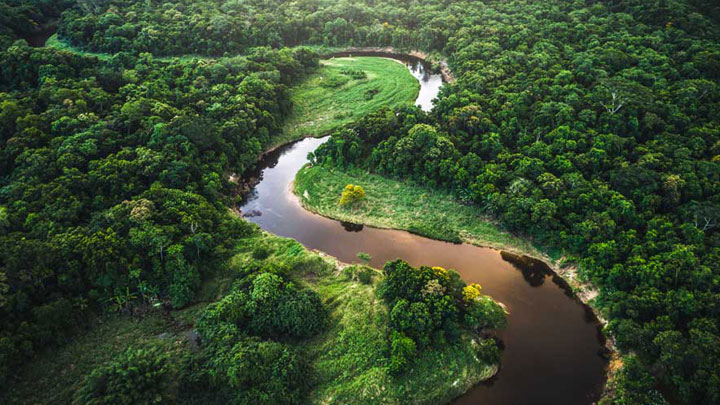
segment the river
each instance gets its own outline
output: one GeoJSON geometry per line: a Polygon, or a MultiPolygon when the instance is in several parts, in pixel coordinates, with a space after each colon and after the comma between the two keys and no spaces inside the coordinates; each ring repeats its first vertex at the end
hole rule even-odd
{"type": "MultiPolygon", "coordinates": [[[[241,207],[242,212],[256,213],[246,218],[274,234],[295,239],[310,249],[317,249],[346,262],[357,262],[357,252],[367,252],[372,256],[371,265],[381,268],[386,261],[401,258],[414,266],[429,265],[455,269],[467,283],[481,283],[484,292],[505,305],[509,312],[507,328],[498,333],[504,345],[500,372],[492,379],[477,386],[455,400],[454,404],[590,404],[598,400],[605,382],[607,362],[600,355],[604,348],[604,340],[597,321],[590,311],[557,284],[542,262],[521,268],[503,259],[500,251],[466,244],[454,244],[429,239],[402,231],[381,229],[346,224],[311,213],[303,209],[290,187],[296,173],[307,162],[306,155],[326,141],[328,137],[319,139],[308,138],[280,148],[265,156],[259,164],[258,173],[262,173],[262,179],[251,192],[241,207]]],[[[407,65],[421,85],[420,95],[416,103],[425,110],[432,108],[432,101],[442,84],[441,76],[427,73],[421,62],[413,61],[407,65]]]]}

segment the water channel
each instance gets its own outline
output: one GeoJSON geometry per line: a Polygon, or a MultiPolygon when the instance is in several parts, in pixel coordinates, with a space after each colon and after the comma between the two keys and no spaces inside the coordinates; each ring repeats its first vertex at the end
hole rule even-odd
{"type": "MultiPolygon", "coordinates": [[[[357,252],[368,252],[372,257],[371,265],[381,268],[386,261],[401,258],[414,266],[427,265],[456,269],[467,283],[481,283],[484,292],[505,305],[509,312],[507,328],[499,333],[504,348],[500,372],[489,381],[478,385],[453,402],[457,404],[589,404],[598,400],[605,381],[606,360],[600,355],[604,348],[604,339],[598,328],[598,322],[589,310],[568,293],[542,262],[507,260],[510,256],[494,249],[436,241],[402,231],[378,229],[343,223],[316,215],[303,209],[290,187],[296,173],[307,162],[306,155],[328,139],[308,138],[272,151],[263,158],[256,173],[261,179],[244,201],[240,211],[254,214],[246,218],[271,233],[295,239],[310,249],[317,249],[346,262],[355,262],[357,252]]],[[[405,61],[412,74],[420,81],[421,89],[416,104],[428,111],[442,83],[440,75],[430,73],[420,61],[405,61]]]]}

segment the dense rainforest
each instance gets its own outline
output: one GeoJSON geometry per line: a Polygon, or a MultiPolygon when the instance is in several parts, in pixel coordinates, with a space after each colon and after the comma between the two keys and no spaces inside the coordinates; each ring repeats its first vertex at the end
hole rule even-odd
{"type": "MultiPolygon", "coordinates": [[[[338,132],[313,155],[317,164],[358,168],[443,189],[465,203],[477,205],[507,228],[562,252],[599,291],[596,304],[609,320],[606,330],[628,359],[613,402],[631,404],[663,401],[652,388],[659,384],[667,397],[688,404],[720,403],[720,30],[720,5],[710,0],[325,1],[117,0],[40,1],[4,0],[0,2],[0,316],[0,388],[12,382],[14,370],[42,348],[67,342],[91,313],[106,311],[131,312],[137,302],[180,308],[192,303],[202,280],[225,265],[237,240],[252,235],[253,228],[230,213],[234,174],[245,172],[275,140],[291,108],[287,88],[318,67],[317,47],[384,46],[425,51],[446,58],[457,80],[444,87],[431,113],[410,109],[377,112],[338,132]],[[72,50],[30,47],[26,40],[55,24],[59,39],[72,50]]],[[[324,314],[312,292],[293,286],[285,273],[250,274],[199,323],[207,357],[217,360],[209,377],[216,384],[243,387],[266,399],[269,392],[299,398],[307,384],[304,361],[285,346],[282,335],[300,339],[322,328],[324,314]],[[239,298],[265,288],[280,302],[302,302],[297,324],[277,325],[239,298]],[[222,359],[248,352],[259,353],[253,363],[228,365],[222,359]],[[255,380],[221,380],[243,374],[237,367],[263,370],[255,380]],[[264,369],[262,365],[280,359],[288,370],[264,369]],[[240,337],[237,324],[254,331],[240,337]]],[[[165,369],[150,349],[124,355],[89,379],[78,403],[128,362],[165,369]]],[[[396,362],[411,343],[396,334],[396,362]]],[[[388,305],[398,306],[399,297],[385,295],[388,305]]],[[[461,311],[464,304],[458,292],[453,301],[461,311]]]]}

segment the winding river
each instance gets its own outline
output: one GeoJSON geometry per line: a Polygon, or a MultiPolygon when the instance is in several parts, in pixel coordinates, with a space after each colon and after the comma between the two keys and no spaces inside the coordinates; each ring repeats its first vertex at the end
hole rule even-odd
{"type": "MultiPolygon", "coordinates": [[[[604,341],[596,319],[586,307],[570,296],[553,279],[545,264],[537,261],[530,266],[517,266],[503,259],[500,251],[466,244],[454,244],[429,239],[402,231],[379,229],[348,224],[322,217],[304,210],[289,188],[296,173],[306,162],[306,155],[328,139],[308,138],[273,151],[263,158],[256,174],[263,176],[241,207],[242,212],[255,214],[246,218],[275,234],[296,239],[308,248],[325,252],[345,262],[357,262],[356,254],[361,251],[371,254],[373,266],[381,268],[386,261],[401,258],[416,266],[423,265],[440,266],[457,270],[466,282],[482,284],[484,293],[505,304],[509,311],[508,326],[499,335],[504,344],[501,369],[494,378],[475,387],[453,402],[459,404],[589,404],[598,400],[604,384],[607,362],[601,357],[604,341]]],[[[427,73],[421,62],[413,61],[407,64],[412,74],[421,82],[421,92],[416,104],[427,110],[432,109],[432,101],[442,83],[441,76],[427,73]]]]}

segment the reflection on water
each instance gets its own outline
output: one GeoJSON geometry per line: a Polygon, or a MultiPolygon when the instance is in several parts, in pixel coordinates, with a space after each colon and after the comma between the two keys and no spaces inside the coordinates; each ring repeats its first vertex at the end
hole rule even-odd
{"type": "Polygon", "coordinates": [[[359,232],[363,230],[364,226],[363,224],[357,224],[350,222],[341,221],[340,223],[345,230],[349,232],[359,232]]]}
{"type": "Polygon", "coordinates": [[[516,268],[520,270],[524,278],[531,286],[536,287],[542,285],[547,277],[552,275],[552,271],[547,264],[539,260],[526,256],[517,255],[506,251],[501,251],[501,257],[508,262],[513,264],[516,268]]]}
{"type": "Polygon", "coordinates": [[[416,61],[412,62],[405,62],[413,76],[417,78],[421,85],[420,91],[416,100],[415,105],[419,106],[424,111],[430,111],[433,107],[433,101],[439,92],[439,90],[443,83],[442,76],[436,73],[432,73],[428,67],[422,61],[416,61]]]}

